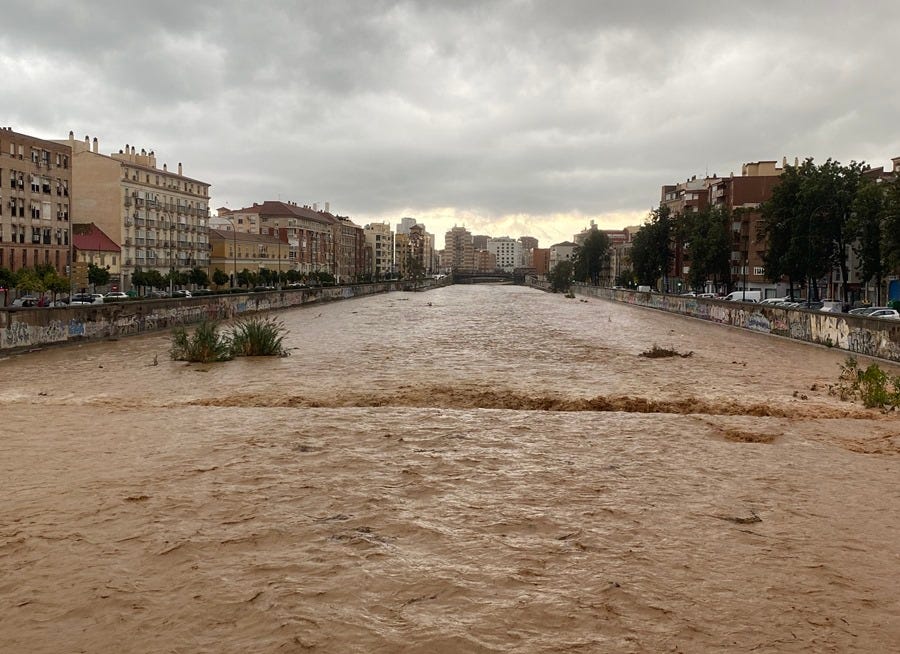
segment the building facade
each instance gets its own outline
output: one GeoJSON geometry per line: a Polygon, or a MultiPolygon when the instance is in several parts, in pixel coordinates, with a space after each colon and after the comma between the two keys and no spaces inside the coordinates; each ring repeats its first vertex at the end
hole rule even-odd
{"type": "Polygon", "coordinates": [[[40,265],[50,265],[61,275],[66,275],[71,263],[71,189],[72,185],[71,148],[67,145],[19,133],[7,128],[0,130],[0,267],[15,271],[40,265]]]}
{"type": "Polygon", "coordinates": [[[273,229],[270,233],[263,234],[211,228],[209,232],[210,254],[208,273],[211,279],[217,269],[229,275],[229,285],[237,286],[237,274],[245,270],[257,274],[264,269],[274,272],[286,272],[289,251],[286,230],[273,229]]]}
{"type": "Polygon", "coordinates": [[[131,274],[137,270],[157,270],[164,275],[173,269],[185,272],[194,267],[205,269],[209,268],[208,208],[210,184],[184,175],[180,162],[176,172],[169,171],[166,164],[158,168],[155,154],[127,145],[117,153],[109,155],[100,154],[97,139],[76,141],[71,131],[67,143],[72,152],[73,216],[80,222],[95,224],[121,247],[120,289],[131,288],[131,274]]]}
{"type": "Polygon", "coordinates": [[[459,272],[474,272],[474,251],[472,234],[463,227],[454,227],[446,233],[444,255],[442,262],[442,266],[450,271],[459,272]]]}
{"type": "Polygon", "coordinates": [[[372,223],[364,227],[366,245],[371,251],[371,267],[369,271],[375,279],[385,279],[395,271],[394,266],[395,237],[388,223],[372,223]]]}
{"type": "Polygon", "coordinates": [[[494,256],[496,260],[496,267],[510,273],[514,270],[523,266],[522,245],[518,240],[506,236],[489,239],[487,248],[494,256]]]}

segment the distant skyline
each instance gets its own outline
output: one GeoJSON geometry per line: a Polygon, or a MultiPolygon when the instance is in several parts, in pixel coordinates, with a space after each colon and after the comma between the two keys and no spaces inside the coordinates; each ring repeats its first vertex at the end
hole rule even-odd
{"type": "Polygon", "coordinates": [[[542,247],[568,239],[594,221],[603,229],[639,224],[659,201],[659,186],[697,175],[738,173],[749,161],[805,158],[865,161],[877,168],[900,154],[900,87],[894,52],[900,19],[900,3],[874,0],[863,8],[840,2],[672,3],[660,0],[628,4],[595,0],[559,1],[262,2],[161,0],[153,3],[63,2],[16,3],[4,8],[0,52],[4,98],[0,125],[45,139],[97,137],[106,155],[129,144],[156,152],[160,164],[184,162],[184,174],[213,184],[210,206],[238,208],[272,199],[322,205],[361,224],[416,218],[443,243],[444,233],[455,225],[493,236],[536,236],[542,247]]]}

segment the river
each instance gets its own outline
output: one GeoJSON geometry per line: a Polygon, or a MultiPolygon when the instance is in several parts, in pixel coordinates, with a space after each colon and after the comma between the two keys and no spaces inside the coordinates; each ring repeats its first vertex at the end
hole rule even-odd
{"type": "Polygon", "coordinates": [[[4,652],[258,653],[311,652],[888,652],[900,645],[900,420],[829,395],[845,356],[837,351],[601,300],[570,299],[522,287],[478,285],[367,297],[281,312],[291,356],[200,365],[169,360],[167,333],[46,350],[0,360],[0,649],[4,652]],[[690,356],[652,359],[639,356],[656,345],[690,356]]]}

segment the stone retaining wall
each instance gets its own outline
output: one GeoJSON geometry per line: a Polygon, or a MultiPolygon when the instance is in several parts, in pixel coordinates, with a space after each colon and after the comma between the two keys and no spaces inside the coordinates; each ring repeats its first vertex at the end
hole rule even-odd
{"type": "Polygon", "coordinates": [[[900,362],[900,321],[872,318],[848,314],[786,308],[764,305],[620,290],[582,285],[574,285],[572,290],[576,293],[651,308],[760,332],[837,348],[853,353],[900,362]]]}
{"type": "MultiPolygon", "coordinates": [[[[172,328],[177,325],[199,322],[204,319],[223,320],[248,313],[289,308],[317,302],[338,300],[385,292],[414,290],[412,282],[385,282],[373,284],[205,296],[186,299],[165,299],[115,302],[99,305],[85,305],[57,308],[0,309],[0,352],[9,353],[51,345],[121,337],[172,328]]],[[[418,290],[425,290],[433,284],[430,279],[418,284],[418,290]]]]}

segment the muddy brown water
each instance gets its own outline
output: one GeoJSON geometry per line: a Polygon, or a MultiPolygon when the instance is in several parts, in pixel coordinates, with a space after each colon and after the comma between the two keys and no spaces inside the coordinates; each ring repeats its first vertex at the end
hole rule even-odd
{"type": "Polygon", "coordinates": [[[44,351],[0,360],[0,652],[886,652],[900,649],[900,419],[839,400],[828,393],[845,355],[838,352],[600,300],[579,301],[512,286],[453,286],[431,292],[383,295],[283,312],[291,356],[195,366],[167,359],[167,333],[44,351]],[[692,356],[653,359],[639,356],[656,345],[692,356]]]}

